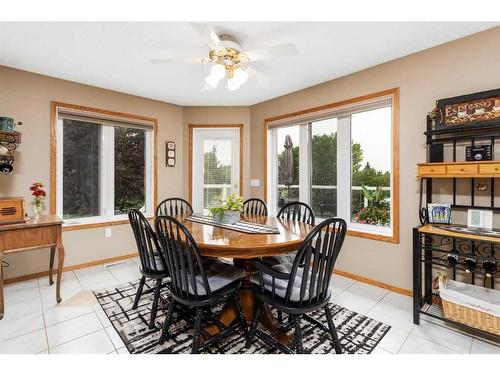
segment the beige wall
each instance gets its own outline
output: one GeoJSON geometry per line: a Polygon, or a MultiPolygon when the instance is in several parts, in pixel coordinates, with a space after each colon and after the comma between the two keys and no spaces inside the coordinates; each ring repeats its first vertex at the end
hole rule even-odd
{"type": "MultiPolygon", "coordinates": [[[[50,101],[54,100],[154,117],[159,119],[159,148],[158,161],[159,179],[158,199],[170,196],[188,196],[188,131],[187,124],[244,123],[244,196],[263,196],[264,166],[264,119],[270,117],[396,87],[400,87],[400,245],[351,237],[347,239],[339,260],[340,269],[411,290],[411,228],[418,223],[418,188],[415,163],[425,160],[424,136],[425,115],[433,106],[436,99],[491,89],[500,87],[500,73],[498,69],[500,58],[500,27],[487,31],[313,87],[249,107],[182,107],[20,71],[0,66],[0,114],[9,116],[23,122],[23,143],[15,165],[15,173],[5,176],[0,174],[0,195],[27,195],[27,189],[34,179],[49,183],[49,139],[50,101]],[[179,160],[175,168],[165,168],[165,143],[168,139],[176,142],[179,160]],[[249,188],[249,178],[261,179],[261,187],[249,188]]],[[[135,249],[128,226],[114,226],[112,238],[104,238],[104,228],[65,232],[64,240],[67,251],[66,266],[129,253],[135,249]]],[[[48,252],[35,252],[6,257],[12,266],[6,272],[6,278],[47,269],[48,252]]]]}
{"type": "Polygon", "coordinates": [[[187,197],[189,194],[189,176],[188,172],[189,164],[189,130],[188,128],[189,124],[207,124],[211,125],[215,124],[219,125],[224,124],[243,124],[243,181],[242,194],[245,198],[249,197],[249,185],[251,161],[250,152],[250,111],[249,107],[184,107],[184,148],[186,152],[184,159],[184,170],[186,171],[184,181],[184,190],[187,197]]]}
{"type": "MultiPolygon", "coordinates": [[[[411,289],[412,266],[411,259],[411,228],[418,223],[418,186],[416,178],[416,163],[425,161],[424,135],[426,114],[433,106],[436,99],[481,91],[500,87],[500,27],[374,67],[348,76],[255,105],[251,107],[252,178],[264,179],[264,119],[271,117],[359,96],[395,87],[400,87],[400,111],[399,115],[400,131],[400,244],[392,244],[352,237],[348,237],[339,259],[338,268],[350,272],[407,289],[411,289]]],[[[265,189],[256,189],[262,198],[265,189]]],[[[329,63],[335,64],[335,59],[329,63]]]]}
{"type": "MultiPolygon", "coordinates": [[[[48,77],[0,66],[0,114],[23,122],[21,151],[16,154],[15,169],[11,175],[0,175],[0,196],[26,196],[30,204],[28,189],[33,181],[40,181],[49,185],[50,167],[49,159],[50,147],[49,133],[50,123],[50,101],[57,101],[157,118],[159,122],[158,135],[158,199],[176,195],[183,195],[183,187],[184,171],[182,161],[174,168],[165,168],[165,141],[170,140],[176,141],[178,154],[183,156],[183,116],[182,107],[48,77]]],[[[65,265],[72,265],[131,253],[135,251],[135,245],[128,225],[112,226],[112,238],[104,238],[104,228],[64,232],[63,239],[66,250],[66,258],[65,265]]],[[[11,265],[5,272],[6,278],[47,270],[48,266],[48,251],[44,250],[6,256],[5,260],[11,265]]],[[[48,214],[50,196],[46,198],[45,210],[48,214]]],[[[32,205],[28,204],[28,212],[32,213],[32,205]]]]}

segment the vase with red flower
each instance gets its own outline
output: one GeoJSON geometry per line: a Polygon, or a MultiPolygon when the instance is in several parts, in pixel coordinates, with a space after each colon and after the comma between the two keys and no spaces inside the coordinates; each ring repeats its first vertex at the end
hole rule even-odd
{"type": "Polygon", "coordinates": [[[39,216],[43,213],[43,199],[46,195],[43,184],[39,182],[34,182],[30,188],[31,193],[34,197],[34,218],[38,220],[39,216]]]}

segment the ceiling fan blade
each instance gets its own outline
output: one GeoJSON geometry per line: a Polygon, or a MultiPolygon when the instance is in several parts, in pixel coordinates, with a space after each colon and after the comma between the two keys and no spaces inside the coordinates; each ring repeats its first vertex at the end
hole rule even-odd
{"type": "Polygon", "coordinates": [[[149,60],[150,63],[155,64],[160,64],[179,63],[204,63],[208,62],[208,59],[202,58],[160,58],[158,59],[153,59],[149,60]]]}
{"type": "Polygon", "coordinates": [[[202,23],[193,23],[195,22],[189,24],[197,34],[198,34],[202,41],[203,41],[208,45],[210,49],[216,49],[220,42],[220,40],[217,34],[209,25],[202,23]]]}
{"type": "Polygon", "coordinates": [[[270,87],[270,78],[267,76],[261,73],[255,69],[247,66],[246,70],[248,73],[250,78],[253,79],[257,80],[258,84],[263,87],[267,89],[271,88],[270,87]]]}
{"type": "Polygon", "coordinates": [[[285,44],[266,48],[249,51],[241,52],[250,62],[269,59],[278,58],[297,55],[298,52],[295,44],[285,44]]]}

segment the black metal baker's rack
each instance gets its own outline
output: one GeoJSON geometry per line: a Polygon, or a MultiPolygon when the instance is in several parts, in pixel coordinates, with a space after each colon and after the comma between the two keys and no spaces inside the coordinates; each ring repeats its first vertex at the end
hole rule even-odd
{"type": "MultiPolygon", "coordinates": [[[[432,289],[433,277],[436,272],[445,273],[450,278],[494,289],[499,287],[500,281],[500,237],[478,236],[467,236],[456,232],[445,230],[437,225],[437,230],[426,230],[428,222],[427,204],[432,203],[433,195],[433,176],[420,176],[420,196],[419,213],[421,225],[413,228],[413,320],[415,324],[419,324],[421,314],[441,320],[475,335],[481,336],[500,343],[500,337],[496,335],[453,321],[444,317],[438,293],[432,289]],[[485,261],[496,261],[496,269],[487,275],[480,265],[485,261]],[[468,257],[474,259],[477,263],[477,268],[469,268],[464,265],[464,260],[468,257]],[[451,253],[456,254],[458,258],[457,263],[451,266],[446,257],[451,253]]],[[[486,126],[442,128],[434,129],[431,119],[427,116],[427,129],[425,133],[427,150],[427,163],[437,163],[444,162],[444,147],[451,147],[451,162],[469,163],[465,161],[457,161],[457,147],[462,147],[466,144],[472,146],[479,144],[490,146],[493,152],[496,142],[500,140],[500,128],[499,124],[486,126]]],[[[490,193],[488,205],[478,205],[476,201],[475,192],[476,177],[459,177],[470,179],[470,189],[469,204],[457,203],[457,177],[450,177],[452,181],[452,198],[451,207],[453,212],[470,209],[489,209],[496,213],[500,212],[500,207],[495,206],[495,177],[488,177],[490,193]]]]}

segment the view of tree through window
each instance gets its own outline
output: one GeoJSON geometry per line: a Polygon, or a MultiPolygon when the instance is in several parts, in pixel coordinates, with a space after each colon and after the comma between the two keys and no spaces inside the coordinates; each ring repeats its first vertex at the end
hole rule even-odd
{"type": "Polygon", "coordinates": [[[100,191],[99,186],[100,182],[99,178],[100,162],[100,136],[101,134],[99,125],[85,122],[65,119],[63,122],[63,189],[64,193],[63,198],[63,218],[68,219],[79,217],[87,217],[98,216],[100,213],[100,191]]]}
{"type": "Polygon", "coordinates": [[[231,160],[231,141],[227,139],[215,139],[213,140],[205,140],[203,145],[204,157],[204,168],[203,172],[204,190],[204,209],[208,209],[210,205],[225,198],[227,195],[231,194],[232,175],[231,160]]]}
{"type": "Polygon", "coordinates": [[[62,136],[62,174],[58,176],[58,180],[62,185],[62,209],[58,208],[58,212],[65,220],[89,218],[90,221],[105,217],[110,218],[127,213],[130,208],[137,208],[146,213],[146,194],[151,191],[151,181],[147,181],[148,174],[146,170],[147,153],[151,151],[151,137],[148,137],[148,129],[104,125],[100,123],[70,118],[62,118],[58,126],[62,136]]]}
{"type": "Polygon", "coordinates": [[[391,106],[358,113],[351,114],[351,137],[353,145],[351,199],[351,220],[355,222],[389,227],[391,218],[390,213],[390,183],[391,179],[390,172],[392,163],[391,142],[391,119],[392,111],[391,106]],[[359,152],[354,149],[356,144],[359,148],[359,152]]]}
{"type": "Polygon", "coordinates": [[[145,160],[146,154],[145,141],[146,135],[144,130],[133,129],[122,127],[116,127],[114,132],[115,148],[115,156],[114,169],[115,177],[115,188],[114,200],[115,214],[122,214],[127,213],[130,208],[143,208],[145,204],[145,160]]]}
{"type": "Polygon", "coordinates": [[[392,150],[392,109],[390,106],[351,114],[338,119],[333,118],[311,122],[307,124],[276,128],[277,156],[278,199],[277,210],[288,201],[299,201],[299,174],[300,142],[306,142],[310,139],[308,155],[302,157],[310,162],[305,167],[310,174],[309,203],[319,219],[340,215],[338,205],[345,202],[338,202],[339,184],[350,184],[350,213],[342,211],[352,222],[386,227],[391,225],[391,186],[392,150]],[[350,174],[338,181],[337,144],[338,126],[347,126],[351,126],[351,147],[350,174]],[[283,146],[286,134],[292,138],[293,172],[289,198],[285,182],[285,150],[283,146]],[[309,133],[300,131],[301,127],[307,127],[309,133]]]}

